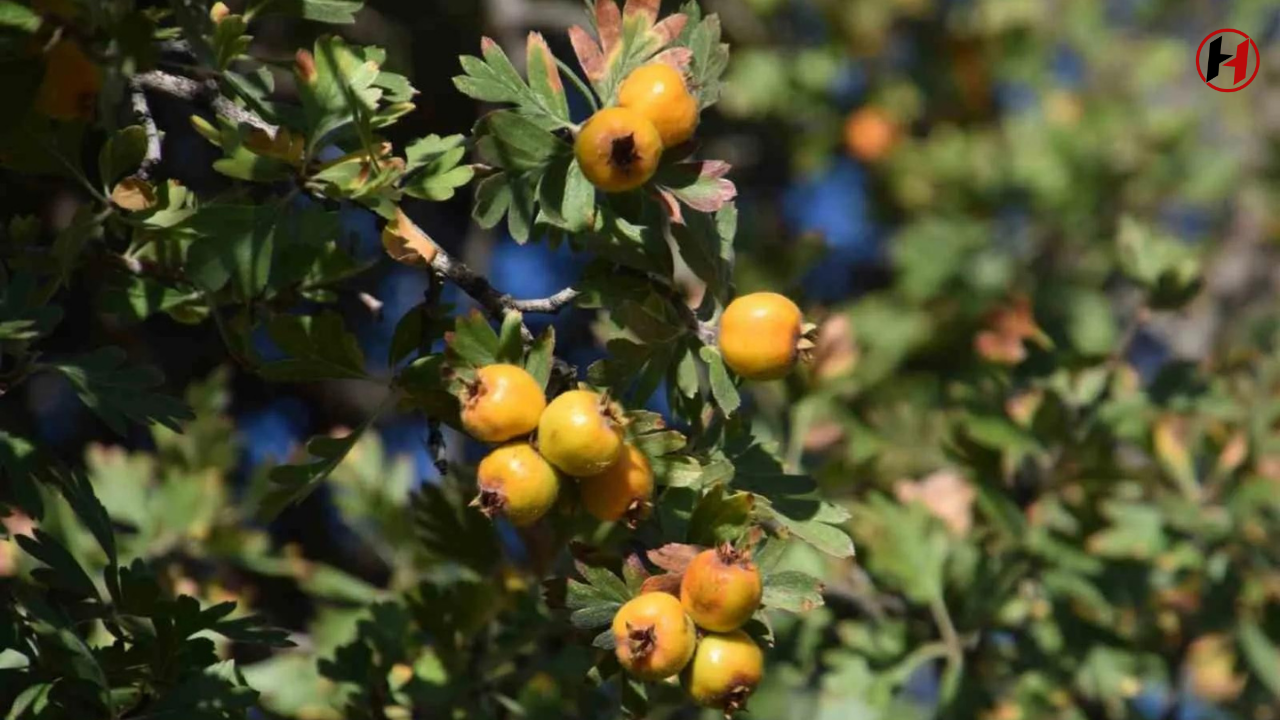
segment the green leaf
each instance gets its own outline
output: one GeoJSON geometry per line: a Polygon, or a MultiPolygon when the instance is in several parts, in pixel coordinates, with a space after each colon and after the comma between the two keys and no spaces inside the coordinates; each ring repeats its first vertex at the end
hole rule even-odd
{"type": "Polygon", "coordinates": [[[54,687],[54,683],[36,683],[26,688],[18,695],[6,716],[6,720],[19,720],[30,717],[40,717],[49,702],[49,697],[54,687]]]}
{"type": "Polygon", "coordinates": [[[507,173],[499,172],[484,179],[477,184],[475,192],[475,204],[472,215],[477,224],[486,229],[490,229],[496,226],[507,212],[511,205],[512,199],[512,192],[507,173]]]}
{"type": "Polygon", "coordinates": [[[512,111],[496,111],[484,117],[477,124],[475,134],[481,140],[479,148],[482,155],[489,163],[504,169],[520,172],[541,169],[549,165],[553,158],[569,155],[573,151],[564,141],[528,118],[512,111]]]}
{"type": "Polygon", "coordinates": [[[156,314],[202,303],[201,295],[197,292],[179,290],[151,278],[129,274],[123,275],[104,287],[98,301],[101,310],[116,317],[121,322],[127,324],[138,323],[156,314]]]}
{"type": "Polygon", "coordinates": [[[442,201],[453,197],[457,188],[464,186],[475,176],[473,167],[459,165],[466,153],[463,135],[454,135],[442,138],[437,135],[430,135],[406,146],[406,178],[400,187],[411,196],[434,201],[442,201]]]}
{"type": "Polygon", "coordinates": [[[714,546],[726,542],[737,542],[745,533],[756,505],[756,497],[749,493],[730,493],[721,483],[714,487],[699,500],[690,519],[687,540],[691,543],[706,546],[714,546]]]}
{"type": "Polygon", "coordinates": [[[30,34],[40,29],[42,22],[40,15],[30,8],[12,0],[0,0],[0,28],[6,28],[30,34]]]}
{"type": "Polygon", "coordinates": [[[494,354],[496,362],[520,365],[524,355],[523,337],[522,336],[523,318],[521,313],[517,311],[508,311],[504,317],[498,337],[498,345],[494,354]]]}
{"type": "Polygon", "coordinates": [[[374,86],[380,72],[379,65],[386,54],[375,48],[349,46],[343,39],[333,36],[317,38],[314,47],[315,76],[311,82],[302,81],[298,84],[299,94],[308,128],[307,137],[309,145],[313,150],[321,145],[334,132],[372,114],[382,96],[382,90],[374,86]]]}
{"type": "Polygon", "coordinates": [[[273,486],[261,501],[256,517],[263,521],[269,521],[290,505],[300,501],[310,494],[342,461],[362,434],[373,423],[373,415],[357,428],[344,437],[314,436],[307,442],[306,451],[314,460],[305,464],[277,466],[271,470],[269,476],[273,486]]]}
{"type": "Polygon", "coordinates": [[[266,0],[261,6],[273,13],[282,13],[300,17],[306,20],[331,24],[351,24],[355,22],[355,15],[363,6],[363,0],[266,0]]]}
{"type": "Polygon", "coordinates": [[[807,612],[823,604],[823,584],[818,579],[798,571],[782,571],[775,573],[767,574],[764,579],[762,604],[766,607],[796,613],[807,612]]]}
{"type": "Polygon", "coordinates": [[[722,301],[727,297],[730,279],[729,275],[733,260],[733,243],[737,222],[737,211],[734,203],[727,203],[715,216],[693,210],[683,213],[684,224],[672,224],[671,231],[681,256],[696,275],[707,284],[708,290],[716,298],[722,301]]]}
{"type": "Polygon", "coordinates": [[[566,124],[570,122],[569,106],[563,83],[555,59],[544,38],[540,33],[533,32],[528,36],[526,66],[529,79],[529,87],[539,107],[552,117],[566,124]]]}
{"type": "Polygon", "coordinates": [[[140,166],[145,157],[148,141],[145,129],[137,124],[122,128],[111,135],[103,145],[99,152],[99,174],[104,187],[111,188],[123,177],[132,173],[140,166]]]}
{"type": "Polygon", "coordinates": [[[483,59],[472,56],[462,56],[460,60],[465,75],[453,77],[453,81],[458,90],[472,98],[491,103],[511,103],[519,106],[520,113],[531,118],[533,122],[550,128],[570,126],[567,102],[554,60],[541,35],[532,32],[528,42],[529,70],[532,88],[523,80],[501,47],[490,38],[482,38],[481,46],[483,59]]]}
{"type": "Polygon", "coordinates": [[[0,340],[32,340],[50,333],[62,317],[62,310],[57,306],[38,303],[40,296],[35,278],[28,273],[18,272],[6,280],[0,273],[0,340]]]}
{"type": "Polygon", "coordinates": [[[34,531],[34,536],[22,535],[14,536],[20,548],[48,567],[34,572],[33,576],[42,583],[73,593],[76,597],[100,600],[96,587],[92,581],[68,550],[50,535],[37,527],[34,531]]]}
{"type": "Polygon", "coordinates": [[[495,362],[500,345],[499,337],[483,314],[477,310],[455,320],[455,328],[449,343],[449,352],[468,366],[481,367],[495,362]]]}
{"type": "Polygon", "coordinates": [[[265,363],[258,370],[266,379],[277,381],[306,382],[324,379],[361,379],[367,376],[364,357],[356,337],[347,331],[341,317],[335,312],[327,311],[315,316],[277,315],[268,325],[269,335],[279,348],[291,357],[287,359],[265,363]]]}
{"type": "Polygon", "coordinates": [[[566,606],[573,610],[570,619],[574,626],[581,629],[590,629],[608,624],[622,604],[631,599],[632,595],[625,582],[608,570],[578,563],[577,567],[585,582],[569,578],[567,583],[566,606]]]}
{"type": "Polygon", "coordinates": [[[1156,309],[1175,309],[1181,307],[1196,296],[1203,284],[1201,263],[1192,247],[1173,238],[1158,234],[1131,217],[1121,218],[1116,242],[1119,263],[1122,270],[1149,290],[1149,304],[1156,309]]]}
{"type": "Polygon", "coordinates": [[[1257,623],[1251,620],[1244,620],[1239,623],[1236,633],[1244,658],[1257,677],[1275,697],[1280,697],[1280,651],[1257,623]]]}
{"type": "Polygon", "coordinates": [[[127,422],[146,423],[158,423],[176,432],[180,432],[180,422],[193,419],[194,415],[184,403],[172,397],[150,391],[164,382],[163,375],[151,365],[124,366],[128,355],[118,347],[105,347],[70,359],[48,364],[69,379],[80,399],[117,433],[125,434],[127,422]]]}
{"type": "Polygon", "coordinates": [[[555,335],[554,326],[548,326],[544,331],[534,342],[530,349],[525,362],[525,370],[545,389],[549,381],[554,362],[555,335]]]}
{"type": "Polygon", "coordinates": [[[217,292],[230,281],[240,299],[254,298],[267,287],[271,271],[275,240],[275,227],[281,209],[273,205],[209,205],[202,208],[174,229],[179,233],[194,236],[187,258],[187,273],[194,283],[207,292],[217,292]]]}
{"type": "Polygon", "coordinates": [[[719,98],[722,86],[721,79],[728,66],[730,57],[729,45],[721,41],[721,25],[718,15],[711,14],[697,22],[688,24],[677,41],[677,45],[690,48],[692,59],[689,71],[691,88],[695,88],[700,108],[704,109],[715,103],[719,98]]]}
{"type": "Polygon", "coordinates": [[[708,374],[713,397],[726,416],[734,414],[741,405],[741,399],[737,387],[729,376],[721,355],[718,349],[711,346],[703,346],[699,351],[699,355],[708,366],[708,374]]]}

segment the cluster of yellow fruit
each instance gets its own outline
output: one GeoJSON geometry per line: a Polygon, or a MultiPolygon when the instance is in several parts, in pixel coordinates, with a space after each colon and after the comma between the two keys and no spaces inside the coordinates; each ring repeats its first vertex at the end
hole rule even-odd
{"type": "Polygon", "coordinates": [[[653,487],[653,474],[647,457],[624,439],[620,409],[606,397],[588,390],[574,390],[561,394],[548,404],[539,383],[523,368],[503,363],[480,368],[464,392],[461,414],[462,426],[473,437],[484,442],[503,443],[482,460],[476,473],[480,492],[475,502],[487,516],[503,515],[516,526],[528,526],[544,516],[555,504],[560,491],[562,474],[579,479],[580,498],[587,511],[600,520],[636,523],[648,514],[653,487]],[[527,439],[536,429],[538,442],[536,447],[527,439]]]}
{"type": "Polygon", "coordinates": [[[760,573],[747,555],[727,544],[700,553],[690,562],[680,582],[680,597],[660,591],[645,593],[624,604],[613,619],[612,629],[618,661],[631,676],[644,681],[661,681],[680,675],[683,685],[696,703],[731,713],[743,707],[763,676],[763,652],[741,628],[759,608],[763,591],[760,573]]]}
{"type": "Polygon", "coordinates": [[[680,71],[666,64],[652,63],[636,69],[627,76],[619,87],[617,105],[598,111],[583,125],[575,141],[575,153],[584,174],[597,188],[612,193],[630,191],[645,184],[655,173],[664,150],[685,143],[693,136],[699,121],[699,104],[690,92],[680,71]]]}
{"type": "MultiPolygon", "coordinates": [[[[548,403],[538,382],[523,368],[508,364],[494,364],[480,368],[464,388],[460,419],[464,430],[478,441],[501,444],[481,461],[477,475],[480,493],[475,502],[488,516],[504,515],[516,526],[528,526],[547,514],[558,498],[563,475],[578,479],[579,496],[586,511],[602,521],[625,521],[632,526],[650,513],[654,478],[648,458],[639,449],[625,441],[621,409],[605,396],[583,389],[566,392],[548,403]],[[527,439],[537,430],[537,447],[527,439]]],[[[722,315],[719,346],[727,364],[741,376],[751,379],[776,379],[787,374],[806,347],[800,310],[789,298],[773,293],[755,293],[734,300],[722,315]]]]}

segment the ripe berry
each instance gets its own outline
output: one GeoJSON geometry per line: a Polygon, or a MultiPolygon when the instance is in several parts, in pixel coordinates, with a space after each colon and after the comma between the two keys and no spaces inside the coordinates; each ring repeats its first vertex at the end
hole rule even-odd
{"type": "Polygon", "coordinates": [[[783,377],[790,372],[797,357],[801,340],[803,318],[800,310],[790,299],[775,293],[762,292],[738,297],[725,309],[720,321],[719,345],[726,364],[744,378],[755,380],[769,380],[783,377]]]}
{"type": "Polygon", "coordinates": [[[897,138],[897,126],[882,110],[868,107],[854,111],[847,119],[844,128],[844,138],[845,146],[850,155],[864,162],[875,162],[885,157],[892,148],[897,138]]]}
{"type": "Polygon", "coordinates": [[[648,458],[634,445],[626,444],[618,459],[602,473],[580,479],[580,493],[584,507],[592,515],[601,521],[616,521],[625,519],[628,525],[632,527],[649,514],[652,507],[653,475],[648,458]]]}
{"type": "Polygon", "coordinates": [[[663,148],[661,136],[651,121],[633,110],[615,107],[599,111],[584,124],[575,141],[575,155],[586,177],[598,188],[608,193],[625,192],[642,186],[652,177],[657,168],[663,148]]]}
{"type": "Polygon", "coordinates": [[[651,121],[660,134],[664,146],[669,148],[686,142],[693,136],[698,124],[698,102],[688,90],[681,73],[671,66],[659,62],[640,67],[628,75],[619,88],[618,105],[636,111],[651,121]]]}
{"type": "Polygon", "coordinates": [[[543,389],[531,375],[521,367],[508,364],[494,364],[478,369],[475,380],[468,384],[464,392],[461,420],[464,430],[473,437],[484,442],[499,443],[533,432],[546,405],[543,389]]]}
{"type": "Polygon", "coordinates": [[[480,493],[472,504],[477,506],[488,516],[505,515],[512,524],[521,527],[530,525],[542,517],[555,504],[560,484],[559,475],[528,442],[516,441],[502,446],[494,450],[482,460],[478,468],[477,477],[480,493]]]}
{"type": "Polygon", "coordinates": [[[750,637],[739,630],[725,634],[709,634],[701,640],[684,677],[684,685],[696,703],[703,706],[723,710],[727,715],[745,708],[746,701],[759,683],[763,674],[763,653],[750,637]]]}
{"type": "Polygon", "coordinates": [[[89,120],[94,116],[97,97],[102,87],[101,70],[86,55],[78,42],[73,39],[61,39],[47,52],[45,70],[35,101],[35,108],[43,115],[60,120],[89,120]]]}
{"type": "Polygon", "coordinates": [[[553,465],[568,475],[581,478],[596,475],[604,471],[617,460],[622,450],[623,437],[616,409],[607,399],[596,393],[584,390],[568,391],[557,397],[548,404],[538,423],[538,441],[540,453],[553,465]]]}
{"type": "Polygon", "coordinates": [[[762,583],[758,568],[751,561],[747,554],[739,552],[726,543],[718,548],[701,552],[691,561],[682,579],[680,593],[682,605],[700,628],[715,632],[727,632],[738,629],[750,619],[760,605],[762,594],[762,583]]]}
{"type": "Polygon", "coordinates": [[[655,681],[674,676],[684,669],[693,655],[696,642],[696,629],[674,596],[660,592],[650,592],[632,599],[622,606],[615,616],[612,624],[617,660],[630,675],[640,680],[655,681]]]}

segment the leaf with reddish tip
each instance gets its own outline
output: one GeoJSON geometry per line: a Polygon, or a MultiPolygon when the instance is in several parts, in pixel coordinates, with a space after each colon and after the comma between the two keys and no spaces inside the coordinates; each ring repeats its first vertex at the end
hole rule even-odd
{"type": "Polygon", "coordinates": [[[703,549],[699,546],[679,543],[669,543],[658,548],[648,551],[647,558],[656,566],[672,573],[683,574],[696,555],[703,549]]]}
{"type": "Polygon", "coordinates": [[[612,55],[614,50],[622,43],[622,16],[614,0],[598,0],[595,6],[596,24],[596,29],[600,39],[600,47],[606,57],[612,55]]]}
{"type": "Polygon", "coordinates": [[[652,62],[667,65],[675,69],[683,75],[686,75],[686,82],[688,82],[687,75],[693,61],[693,53],[689,48],[681,47],[670,48],[660,53],[653,58],[652,62]]]}
{"type": "Polygon", "coordinates": [[[677,198],[670,190],[660,187],[653,188],[653,195],[660,203],[669,221],[675,224],[682,225],[685,223],[680,204],[677,198]]]}
{"type": "Polygon", "coordinates": [[[674,14],[653,26],[650,34],[659,40],[663,46],[669,44],[681,35],[688,22],[688,16],[681,14],[674,14]]]}
{"type": "Polygon", "coordinates": [[[736,186],[725,177],[731,168],[729,164],[722,161],[705,161],[673,165],[663,169],[656,181],[658,186],[692,209],[707,213],[715,213],[736,197],[736,186]]]}
{"type": "Polygon", "coordinates": [[[644,594],[652,592],[664,592],[678,597],[683,576],[683,571],[679,573],[669,573],[660,575],[652,576],[644,580],[641,586],[640,593],[644,594]]]}
{"type": "Polygon", "coordinates": [[[628,18],[635,17],[641,17],[646,19],[650,25],[657,22],[660,0],[627,0],[624,12],[624,16],[628,18]]]}
{"type": "Polygon", "coordinates": [[[607,72],[605,58],[597,42],[582,27],[574,26],[569,29],[570,40],[580,65],[593,85],[597,85],[603,81],[607,72]]]}
{"type": "Polygon", "coordinates": [[[544,37],[540,33],[532,32],[528,35],[527,48],[527,70],[529,85],[535,97],[541,102],[548,114],[567,122],[569,121],[569,107],[562,80],[557,65],[544,37]]]}

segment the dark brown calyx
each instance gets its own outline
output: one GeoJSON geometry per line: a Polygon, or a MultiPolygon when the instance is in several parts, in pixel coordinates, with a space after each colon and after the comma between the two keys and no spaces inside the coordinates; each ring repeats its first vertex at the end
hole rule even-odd
{"type": "Polygon", "coordinates": [[[739,684],[732,687],[729,691],[725,693],[723,703],[725,717],[728,718],[737,712],[744,711],[747,709],[747,701],[754,689],[752,686],[739,684]]]}
{"type": "Polygon", "coordinates": [[[487,389],[484,383],[477,376],[475,379],[464,381],[463,396],[463,401],[466,406],[474,406],[486,393],[487,389]]]}
{"type": "Polygon", "coordinates": [[[487,489],[481,489],[477,496],[470,504],[471,506],[478,507],[483,514],[490,519],[502,513],[506,506],[507,502],[504,494],[497,490],[487,489]]]}
{"type": "Polygon", "coordinates": [[[651,654],[656,649],[656,633],[653,625],[639,627],[626,623],[628,648],[633,658],[641,659],[651,654]]]}
{"type": "Polygon", "coordinates": [[[611,144],[610,161],[613,166],[625,172],[633,168],[640,159],[633,134],[629,134],[614,139],[611,144]]]}
{"type": "Polygon", "coordinates": [[[717,547],[717,556],[721,563],[728,565],[737,565],[746,568],[750,568],[751,553],[748,551],[741,551],[737,549],[730,543],[726,542],[717,547]]]}
{"type": "Polygon", "coordinates": [[[634,530],[642,520],[644,520],[650,513],[652,505],[648,500],[640,498],[634,498],[628,506],[623,515],[624,524],[630,529],[634,530]]]}

